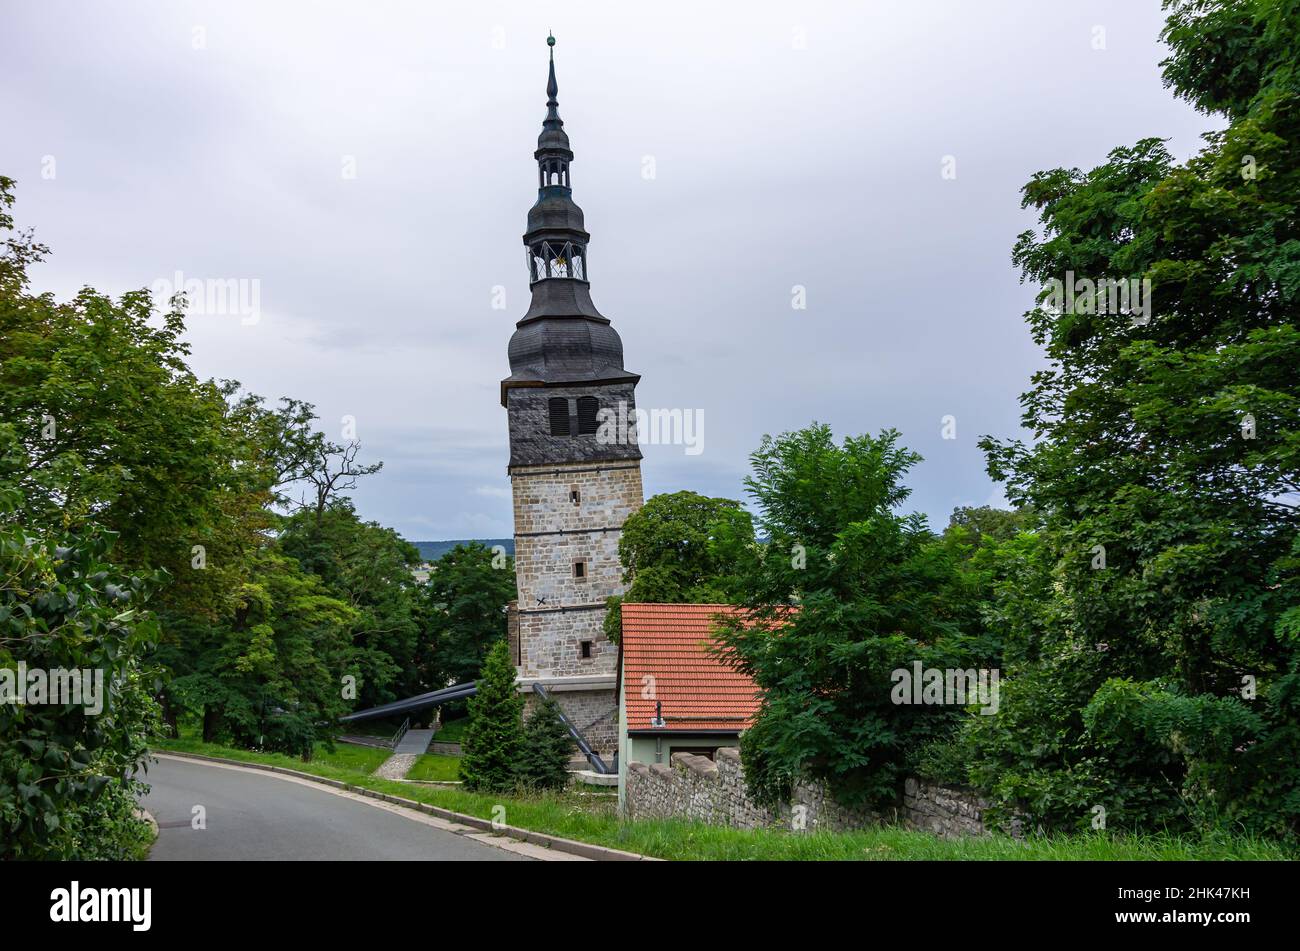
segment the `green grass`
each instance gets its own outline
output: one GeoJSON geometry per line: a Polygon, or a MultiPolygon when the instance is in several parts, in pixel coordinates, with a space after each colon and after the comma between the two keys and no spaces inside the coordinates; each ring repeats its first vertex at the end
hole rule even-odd
{"type": "MultiPolygon", "coordinates": [[[[272,763],[491,820],[495,806],[504,805],[506,824],[667,859],[684,860],[1271,860],[1293,858],[1281,845],[1258,839],[1225,837],[1205,840],[1161,834],[1139,836],[1099,832],[1069,836],[1035,837],[1022,841],[999,835],[946,841],[924,832],[884,827],[845,833],[794,833],[771,829],[747,831],[678,820],[623,822],[616,816],[613,798],[570,794],[500,796],[474,793],[459,787],[422,786],[378,779],[358,769],[356,759],[345,765],[325,752],[308,764],[292,757],[238,750],[187,740],[157,742],[157,748],[201,753],[252,762],[272,763]]],[[[385,752],[349,748],[348,757],[355,751],[377,753],[381,761],[385,752]]]]}
{"type": "Polygon", "coordinates": [[[143,861],[147,859],[156,839],[154,827],[142,818],[134,821],[126,835],[131,861],[143,861]]]}
{"type": "Polygon", "coordinates": [[[448,782],[459,780],[459,757],[434,754],[425,754],[420,756],[407,774],[406,779],[411,780],[448,782]]]}
{"type": "Polygon", "coordinates": [[[182,735],[180,739],[156,739],[152,744],[155,751],[168,751],[187,752],[236,760],[282,766],[350,782],[368,775],[392,754],[385,749],[338,743],[331,752],[322,744],[316,744],[311,763],[305,763],[298,757],[275,753],[259,752],[206,743],[189,736],[182,735]]]}
{"type": "Polygon", "coordinates": [[[446,722],[434,736],[434,742],[441,742],[460,743],[468,726],[468,717],[446,722]]]}

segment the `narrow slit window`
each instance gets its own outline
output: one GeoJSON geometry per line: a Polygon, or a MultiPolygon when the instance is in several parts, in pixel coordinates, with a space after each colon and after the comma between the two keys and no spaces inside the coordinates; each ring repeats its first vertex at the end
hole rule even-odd
{"type": "Polygon", "coordinates": [[[575,580],[582,581],[586,579],[586,568],[587,568],[585,560],[578,560],[573,563],[573,576],[575,580]]]}
{"type": "Polygon", "coordinates": [[[570,502],[575,506],[579,506],[581,501],[580,496],[580,489],[576,486],[571,486],[569,493],[570,502]]]}
{"type": "Polygon", "coordinates": [[[592,655],[592,641],[583,640],[580,645],[582,659],[590,659],[592,655]]]}

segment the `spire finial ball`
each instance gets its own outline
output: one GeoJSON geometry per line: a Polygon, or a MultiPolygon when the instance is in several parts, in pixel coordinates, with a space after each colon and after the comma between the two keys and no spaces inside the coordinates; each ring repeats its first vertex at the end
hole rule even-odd
{"type": "Polygon", "coordinates": [[[548,35],[547,41],[547,45],[554,48],[556,41],[553,35],[548,35]]]}

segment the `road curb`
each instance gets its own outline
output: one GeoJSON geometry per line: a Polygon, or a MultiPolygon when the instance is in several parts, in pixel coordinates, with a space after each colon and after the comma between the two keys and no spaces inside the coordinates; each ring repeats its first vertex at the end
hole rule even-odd
{"type": "Polygon", "coordinates": [[[171,750],[151,750],[151,756],[194,760],[281,774],[347,791],[433,816],[471,828],[476,832],[488,832],[598,861],[663,861],[653,857],[564,838],[508,825],[496,825],[489,820],[341,781],[285,767],[171,750]]]}

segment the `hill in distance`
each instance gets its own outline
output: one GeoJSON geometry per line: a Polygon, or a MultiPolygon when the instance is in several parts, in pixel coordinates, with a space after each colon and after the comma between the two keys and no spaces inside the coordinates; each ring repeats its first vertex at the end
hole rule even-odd
{"type": "Polygon", "coordinates": [[[513,557],[515,549],[514,538],[501,538],[499,539],[470,539],[427,541],[416,541],[410,542],[419,550],[422,560],[429,562],[435,561],[459,545],[465,545],[476,542],[490,548],[497,545],[504,546],[506,553],[513,557]]]}

